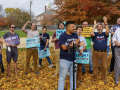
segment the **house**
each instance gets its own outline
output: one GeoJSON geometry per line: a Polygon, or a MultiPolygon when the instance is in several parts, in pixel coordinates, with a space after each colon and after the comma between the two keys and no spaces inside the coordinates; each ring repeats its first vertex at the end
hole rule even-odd
{"type": "Polygon", "coordinates": [[[41,14],[37,16],[36,17],[36,24],[39,25],[55,25],[53,24],[55,23],[50,20],[56,15],[56,13],[52,8],[51,10],[51,5],[49,4],[47,9],[47,6],[45,6],[45,12],[44,12],[41,14]]]}

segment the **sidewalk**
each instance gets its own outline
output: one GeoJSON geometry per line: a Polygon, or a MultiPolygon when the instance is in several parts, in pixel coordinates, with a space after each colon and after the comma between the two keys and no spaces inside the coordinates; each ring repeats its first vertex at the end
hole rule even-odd
{"type": "MultiPolygon", "coordinates": [[[[20,38],[20,45],[18,45],[18,48],[26,48],[26,39],[28,38],[20,38]]],[[[50,36],[49,45],[50,47],[55,45],[53,44],[55,43],[51,43],[52,36],[50,36]]],[[[3,48],[6,48],[6,46],[7,45],[3,44],[3,48]]]]}

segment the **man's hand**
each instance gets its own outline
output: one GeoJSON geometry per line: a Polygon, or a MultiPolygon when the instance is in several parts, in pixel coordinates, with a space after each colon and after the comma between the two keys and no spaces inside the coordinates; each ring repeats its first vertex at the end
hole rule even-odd
{"type": "Polygon", "coordinates": [[[9,48],[10,45],[7,43],[6,44],[9,48]]]}
{"type": "Polygon", "coordinates": [[[26,23],[26,24],[30,24],[32,22],[29,21],[27,22],[26,23]]]}
{"type": "Polygon", "coordinates": [[[79,45],[81,46],[84,46],[85,44],[83,39],[82,43],[81,41],[79,45]]]}
{"type": "Polygon", "coordinates": [[[45,46],[44,51],[46,51],[46,47],[45,46]]]}
{"type": "Polygon", "coordinates": [[[120,43],[117,41],[115,41],[115,44],[118,46],[120,46],[120,43]]]}
{"type": "Polygon", "coordinates": [[[107,23],[107,17],[105,16],[104,15],[103,19],[105,23],[106,25],[107,23]]]}
{"type": "Polygon", "coordinates": [[[97,21],[95,19],[94,21],[94,25],[96,26],[97,25],[97,21]]]}
{"type": "Polygon", "coordinates": [[[80,57],[81,56],[83,52],[83,50],[82,48],[79,52],[80,57]]]}
{"type": "Polygon", "coordinates": [[[16,47],[16,45],[11,45],[11,47],[16,47]]]}

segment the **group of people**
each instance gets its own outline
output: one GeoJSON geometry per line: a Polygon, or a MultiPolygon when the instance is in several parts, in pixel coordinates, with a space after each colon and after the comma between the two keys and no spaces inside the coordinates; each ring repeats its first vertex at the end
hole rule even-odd
{"type": "MultiPolygon", "coordinates": [[[[75,52],[79,52],[79,55],[82,55],[83,52],[89,52],[89,73],[94,75],[91,81],[93,81],[97,80],[98,71],[98,67],[100,60],[101,62],[101,78],[104,82],[105,83],[109,83],[107,82],[106,71],[107,57],[108,55],[110,46],[108,45],[107,44],[107,39],[109,35],[110,32],[112,36],[112,46],[111,44],[112,52],[112,57],[110,67],[110,71],[107,72],[111,73],[113,70],[115,73],[115,84],[118,84],[119,82],[120,66],[119,56],[120,50],[119,52],[120,46],[119,36],[120,32],[120,18],[117,19],[117,24],[119,25],[115,25],[109,30],[107,19],[104,15],[103,20],[103,22],[96,23],[98,22],[95,19],[94,21],[94,25],[90,34],[92,36],[90,37],[85,37],[81,36],[81,34],[83,30],[83,28],[88,27],[88,22],[86,21],[85,20],[82,24],[82,26],[76,26],[75,28],[75,22],[73,21],[68,21],[67,20],[66,25],[63,23],[59,23],[58,25],[58,29],[62,29],[60,30],[67,29],[65,30],[67,31],[60,35],[59,39],[56,38],[56,30],[53,35],[51,42],[54,43],[55,47],[56,63],[56,70],[54,75],[52,76],[55,77],[56,75],[60,75],[59,76],[58,90],[64,90],[64,85],[66,76],[68,73],[69,71],[70,81],[70,90],[74,89],[73,88],[73,57],[75,63],[76,61],[75,53],[73,53],[73,39],[76,45],[79,49],[78,51],[75,49],[75,52]],[[92,41],[94,42],[93,47],[93,54],[91,49],[92,48],[91,43],[91,42],[92,41]],[[68,46],[67,41],[68,42],[72,43],[69,46],[72,46],[68,48],[68,46]],[[69,48],[70,49],[70,54],[68,51],[69,48]],[[96,33],[95,31],[96,29],[96,33]]],[[[0,50],[0,61],[1,71],[4,72],[4,69],[2,61],[2,47],[3,47],[2,43],[4,43],[7,45],[6,55],[7,57],[7,66],[8,72],[7,76],[10,76],[10,67],[11,57],[13,57],[14,64],[15,70],[15,74],[19,74],[17,72],[17,63],[18,53],[17,46],[20,44],[12,45],[11,46],[6,42],[4,40],[4,38],[16,35],[19,37],[19,35],[18,34],[14,32],[16,27],[14,26],[16,25],[13,24],[9,25],[10,31],[10,32],[5,33],[1,38],[0,41],[1,45],[0,50]],[[12,49],[11,50],[10,52],[8,48],[12,49]]],[[[49,34],[46,33],[47,29],[46,26],[43,26],[42,31],[43,32],[39,34],[39,32],[35,30],[36,26],[36,24],[29,21],[27,22],[26,22],[22,29],[22,30],[27,36],[27,38],[34,38],[35,36],[39,37],[40,41],[40,45],[39,49],[42,50],[46,50],[48,47],[49,49],[49,41],[50,37],[49,34]],[[30,24],[30,26],[31,30],[27,30],[25,29],[28,24],[30,24]],[[41,39],[44,38],[45,40],[41,39]]],[[[42,59],[39,58],[39,65],[37,66],[38,54],[38,47],[30,47],[32,48],[27,48],[26,53],[26,62],[25,75],[27,75],[28,74],[30,59],[33,54],[34,66],[35,75],[36,74],[40,74],[37,69],[37,67],[40,67],[41,67],[42,63],[42,59]]],[[[76,63],[77,68],[77,72],[76,71],[75,74],[75,89],[76,87],[76,73],[77,73],[77,80],[79,84],[82,84],[82,78],[81,80],[82,74],[86,74],[85,65],[83,64],[78,63],[77,65],[76,63]]],[[[53,65],[48,55],[46,58],[47,59],[49,64],[49,68],[53,67],[53,65]]]]}

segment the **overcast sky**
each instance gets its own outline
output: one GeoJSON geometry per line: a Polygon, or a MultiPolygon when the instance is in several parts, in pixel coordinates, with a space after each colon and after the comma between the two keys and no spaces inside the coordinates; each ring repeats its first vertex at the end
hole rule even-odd
{"type": "MultiPolygon", "coordinates": [[[[0,4],[2,4],[3,9],[11,7],[12,8],[18,8],[22,9],[27,10],[29,11],[30,9],[30,0],[6,0],[0,0],[0,4]]],[[[53,3],[54,0],[32,0],[31,1],[33,1],[32,4],[33,2],[31,9],[31,10],[34,14],[36,16],[44,12],[45,10],[45,4],[47,7],[49,3],[53,3]]]]}

